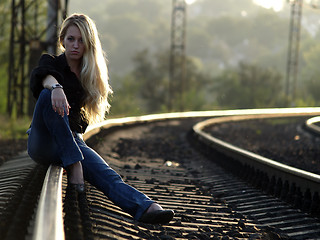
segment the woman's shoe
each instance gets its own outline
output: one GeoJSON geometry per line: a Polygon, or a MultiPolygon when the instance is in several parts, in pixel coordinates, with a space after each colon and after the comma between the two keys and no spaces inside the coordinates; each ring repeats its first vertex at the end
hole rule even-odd
{"type": "Polygon", "coordinates": [[[139,220],[139,222],[147,223],[152,224],[166,224],[170,222],[173,219],[174,215],[174,211],[172,210],[156,210],[148,213],[144,213],[142,216],[139,220]]]}
{"type": "Polygon", "coordinates": [[[69,181],[67,188],[71,189],[69,190],[74,190],[78,193],[84,193],[85,191],[85,184],[78,184],[70,183],[69,181]]]}

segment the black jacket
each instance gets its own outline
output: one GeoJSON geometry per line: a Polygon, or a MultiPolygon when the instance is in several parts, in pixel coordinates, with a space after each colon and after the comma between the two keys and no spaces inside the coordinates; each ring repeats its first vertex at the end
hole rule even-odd
{"type": "Polygon", "coordinates": [[[58,82],[62,85],[68,101],[71,107],[69,113],[69,122],[71,130],[80,133],[84,133],[88,125],[88,121],[85,117],[84,113],[81,109],[84,105],[84,100],[85,92],[79,80],[75,74],[71,71],[66,59],[65,54],[62,54],[58,56],[48,55],[50,54],[43,54],[40,59],[38,66],[31,72],[30,86],[33,96],[37,99],[43,89],[42,81],[47,75],[51,75],[56,78],[58,82]]]}

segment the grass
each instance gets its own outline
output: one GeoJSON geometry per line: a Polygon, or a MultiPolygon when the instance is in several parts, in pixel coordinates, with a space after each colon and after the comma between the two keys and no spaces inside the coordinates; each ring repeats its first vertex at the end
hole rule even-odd
{"type": "Polygon", "coordinates": [[[27,135],[26,132],[32,120],[28,117],[21,118],[17,119],[13,117],[10,117],[6,115],[0,115],[0,140],[9,139],[27,139],[27,135]]]}
{"type": "Polygon", "coordinates": [[[299,117],[279,118],[272,118],[264,120],[267,121],[265,122],[271,125],[280,125],[293,123],[297,122],[297,118],[304,118],[306,117],[301,117],[297,116],[299,117]]]}

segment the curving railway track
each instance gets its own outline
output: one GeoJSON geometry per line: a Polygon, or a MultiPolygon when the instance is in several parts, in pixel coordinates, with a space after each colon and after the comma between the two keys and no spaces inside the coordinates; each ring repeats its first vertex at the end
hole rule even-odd
{"type": "MultiPolygon", "coordinates": [[[[205,132],[206,127],[221,121],[239,121],[250,118],[261,118],[299,116],[315,116],[320,114],[320,108],[308,108],[306,109],[276,109],[198,112],[152,115],[141,117],[110,120],[90,128],[85,137],[88,144],[94,147],[123,178],[127,182],[142,191],[165,207],[175,210],[175,218],[170,224],[161,226],[144,224],[133,221],[131,217],[112,204],[103,194],[88,184],[85,196],[68,191],[66,187],[66,177],[61,168],[51,165],[48,170],[35,164],[24,154],[0,167],[0,221],[0,239],[186,239],[320,239],[320,213],[319,192],[320,176],[284,165],[224,142],[205,132]]],[[[315,126],[315,122],[309,122],[308,125],[315,126]]]]}

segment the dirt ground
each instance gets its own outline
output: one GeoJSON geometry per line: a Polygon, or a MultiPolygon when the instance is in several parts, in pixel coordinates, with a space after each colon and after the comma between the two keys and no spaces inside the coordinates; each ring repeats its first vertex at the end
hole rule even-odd
{"type": "Polygon", "coordinates": [[[309,117],[300,117],[302,118],[282,119],[281,118],[270,120],[266,119],[256,120],[251,120],[233,123],[233,122],[224,123],[215,125],[206,130],[215,137],[239,147],[260,155],[294,167],[318,174],[320,174],[320,137],[309,133],[304,127],[304,123],[309,117]]]}
{"type": "MultiPolygon", "coordinates": [[[[320,144],[320,138],[311,136],[300,129],[305,119],[303,118],[293,119],[292,122],[285,122],[281,124],[271,124],[268,122],[263,120],[255,121],[246,121],[235,123],[226,123],[217,125],[206,130],[216,137],[243,148],[269,158],[274,159],[280,162],[309,171],[320,174],[320,144]]],[[[27,139],[11,140],[0,140],[0,165],[4,162],[24,151],[27,149],[27,139]]]]}

